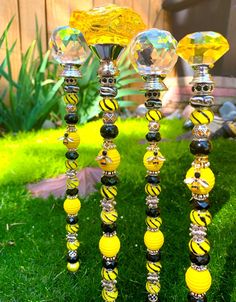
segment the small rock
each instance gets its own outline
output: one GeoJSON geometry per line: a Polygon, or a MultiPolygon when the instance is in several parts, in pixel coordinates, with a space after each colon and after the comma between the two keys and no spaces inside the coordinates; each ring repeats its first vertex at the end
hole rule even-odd
{"type": "Polygon", "coordinates": [[[148,111],[144,104],[142,104],[138,106],[135,111],[135,115],[138,116],[145,116],[146,112],[148,111]]]}
{"type": "Polygon", "coordinates": [[[188,119],[191,114],[194,110],[194,109],[191,105],[187,105],[184,109],[182,113],[182,117],[185,119],[188,119]]]}
{"type": "Polygon", "coordinates": [[[42,129],[55,129],[56,127],[56,126],[53,122],[49,120],[45,120],[42,126],[42,129]]]}
{"type": "Polygon", "coordinates": [[[169,120],[176,119],[181,119],[181,113],[179,109],[176,110],[172,113],[165,118],[169,120]]]}
{"type": "Polygon", "coordinates": [[[223,120],[228,121],[232,121],[236,119],[236,107],[232,102],[228,101],[226,102],[221,106],[219,110],[220,114],[223,119],[223,120]]]}

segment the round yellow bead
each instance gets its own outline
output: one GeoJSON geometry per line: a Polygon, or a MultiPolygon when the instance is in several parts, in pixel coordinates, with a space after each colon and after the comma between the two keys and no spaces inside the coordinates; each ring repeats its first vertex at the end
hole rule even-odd
{"type": "Polygon", "coordinates": [[[164,236],[163,234],[160,230],[156,232],[148,231],[147,230],[144,236],[144,242],[147,248],[148,249],[154,251],[158,250],[163,246],[164,242],[164,236]]]}
{"type": "Polygon", "coordinates": [[[207,270],[202,271],[198,271],[190,267],[187,271],[185,277],[186,283],[190,291],[197,294],[203,294],[207,292],[211,286],[212,280],[210,272],[207,270]]]}
{"type": "Polygon", "coordinates": [[[105,302],[115,302],[118,296],[118,292],[117,288],[115,288],[111,291],[109,291],[104,288],[102,291],[102,297],[105,302]]]}
{"type": "Polygon", "coordinates": [[[111,172],[116,170],[120,163],[120,155],[117,149],[112,149],[108,150],[101,150],[98,155],[97,158],[97,159],[99,166],[102,170],[111,172]],[[104,151],[105,153],[107,155],[104,155],[104,151]]]}
{"type": "Polygon", "coordinates": [[[77,233],[79,229],[79,225],[77,224],[72,224],[74,225],[68,224],[67,223],[66,228],[67,232],[73,234],[77,233]]]}
{"type": "Polygon", "coordinates": [[[191,167],[187,172],[185,179],[185,182],[190,190],[195,194],[207,194],[213,189],[215,182],[215,178],[213,173],[211,169],[209,168],[201,168],[197,169],[193,167],[191,167]]]}
{"type": "Polygon", "coordinates": [[[100,191],[101,195],[105,198],[108,199],[113,199],[117,194],[117,187],[115,186],[108,186],[102,185],[100,191]]]}
{"type": "Polygon", "coordinates": [[[67,94],[66,93],[64,97],[64,101],[67,105],[68,104],[76,105],[78,103],[79,99],[77,94],[75,93],[68,93],[67,94]]]}
{"type": "Polygon", "coordinates": [[[115,257],[118,253],[120,249],[120,241],[119,239],[116,235],[111,237],[103,236],[102,236],[99,242],[99,248],[101,253],[106,257],[115,257]]]}
{"type": "Polygon", "coordinates": [[[156,229],[160,227],[162,223],[162,221],[161,217],[149,217],[149,215],[146,219],[146,224],[148,227],[156,229]]]}
{"type": "Polygon", "coordinates": [[[80,265],[79,262],[73,263],[69,263],[68,261],[67,266],[68,271],[73,272],[79,271],[78,270],[80,265]]]}
{"type": "Polygon", "coordinates": [[[152,109],[148,111],[145,116],[148,121],[158,121],[162,119],[162,113],[158,110],[156,109],[152,109]]]}
{"type": "Polygon", "coordinates": [[[210,243],[207,238],[203,241],[197,242],[192,239],[189,242],[189,248],[192,253],[196,255],[203,255],[209,252],[210,250],[210,243]]]}
{"type": "Polygon", "coordinates": [[[207,109],[197,109],[199,110],[194,110],[191,114],[190,119],[194,125],[204,124],[208,124],[212,122],[214,118],[214,115],[212,111],[207,109]]]}
{"type": "Polygon", "coordinates": [[[162,154],[158,151],[156,156],[155,151],[147,151],[144,156],[143,160],[144,166],[145,166],[147,170],[155,172],[159,171],[163,165],[165,160],[162,154]]]}
{"type": "Polygon", "coordinates": [[[117,278],[118,274],[118,269],[116,268],[112,269],[114,270],[110,269],[102,268],[101,273],[102,278],[109,281],[114,280],[117,278]]]}
{"type": "Polygon", "coordinates": [[[117,219],[118,218],[118,214],[116,210],[113,210],[108,212],[106,211],[102,211],[101,214],[101,220],[106,224],[110,224],[114,223],[117,219]]]}
{"type": "Polygon", "coordinates": [[[63,144],[69,149],[76,149],[78,146],[80,142],[80,137],[77,131],[75,132],[67,132],[65,137],[63,141],[63,144]]]}
{"type": "Polygon", "coordinates": [[[161,193],[161,189],[160,185],[154,185],[147,183],[145,186],[145,190],[146,194],[147,194],[153,197],[157,196],[161,193]]]}
{"type": "Polygon", "coordinates": [[[79,248],[80,244],[81,243],[77,240],[70,242],[69,240],[67,243],[67,249],[70,250],[77,250],[79,248]]]}
{"type": "Polygon", "coordinates": [[[153,262],[147,261],[146,266],[147,270],[151,273],[159,273],[161,270],[162,266],[160,262],[153,262]]]}
{"type": "Polygon", "coordinates": [[[207,226],[211,223],[212,219],[212,217],[209,211],[207,210],[192,210],[190,214],[190,219],[192,223],[197,225],[200,226],[207,226]]]}
{"type": "Polygon", "coordinates": [[[103,98],[105,99],[100,100],[99,105],[102,111],[108,112],[112,112],[117,110],[118,108],[118,104],[117,100],[113,99],[103,98]]]}
{"type": "Polygon", "coordinates": [[[159,293],[160,289],[160,284],[159,282],[155,283],[152,283],[148,281],[147,283],[146,281],[146,290],[149,291],[147,292],[151,294],[155,294],[159,293]]]}
{"type": "Polygon", "coordinates": [[[67,169],[72,170],[76,170],[78,168],[78,164],[76,160],[66,160],[65,164],[67,169]]]}
{"type": "Polygon", "coordinates": [[[81,204],[79,199],[78,198],[70,199],[67,198],[64,202],[64,209],[66,213],[70,215],[74,215],[78,213],[81,207],[81,204]]]}

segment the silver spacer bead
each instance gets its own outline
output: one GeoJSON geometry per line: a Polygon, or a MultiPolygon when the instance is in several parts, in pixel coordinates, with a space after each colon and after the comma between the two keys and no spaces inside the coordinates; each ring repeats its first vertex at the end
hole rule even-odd
{"type": "Polygon", "coordinates": [[[191,267],[196,270],[199,271],[203,271],[207,270],[207,266],[202,266],[204,265],[199,266],[195,265],[197,264],[191,263],[191,267]]]}

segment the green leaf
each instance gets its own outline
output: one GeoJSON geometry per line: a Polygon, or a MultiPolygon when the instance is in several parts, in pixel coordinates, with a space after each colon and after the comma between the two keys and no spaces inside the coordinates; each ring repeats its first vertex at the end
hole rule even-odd
{"type": "Polygon", "coordinates": [[[141,95],[144,93],[140,91],[135,89],[129,89],[123,88],[125,89],[120,89],[118,93],[117,98],[121,98],[125,96],[132,95],[141,95]]]}

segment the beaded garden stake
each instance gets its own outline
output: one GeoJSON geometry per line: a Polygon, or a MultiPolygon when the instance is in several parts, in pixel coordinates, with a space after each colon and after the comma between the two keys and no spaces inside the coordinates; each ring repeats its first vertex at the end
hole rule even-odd
{"type": "Polygon", "coordinates": [[[207,226],[212,222],[212,216],[208,210],[210,206],[208,197],[215,184],[215,178],[213,173],[209,166],[208,155],[213,147],[209,139],[210,131],[208,125],[213,120],[214,116],[210,108],[214,103],[214,98],[211,94],[213,90],[214,84],[211,76],[209,70],[219,58],[223,56],[229,49],[229,45],[227,41],[221,34],[214,32],[197,32],[185,36],[179,43],[177,47],[177,52],[187,63],[191,65],[194,71],[194,75],[191,84],[193,84],[192,90],[194,94],[190,99],[190,103],[194,109],[190,117],[194,127],[192,131],[193,135],[193,139],[190,145],[190,151],[195,157],[191,167],[188,171],[184,181],[192,193],[192,197],[191,202],[193,209],[190,214],[191,225],[190,230],[191,239],[189,243],[191,265],[187,271],[185,276],[187,287],[189,288],[188,301],[193,302],[207,302],[206,293],[210,288],[212,280],[211,275],[207,267],[210,259],[209,253],[210,249],[210,244],[207,238],[207,226]]]}
{"type": "Polygon", "coordinates": [[[115,5],[108,5],[108,6],[96,8],[88,11],[77,11],[73,12],[70,22],[70,26],[80,29],[83,33],[88,44],[94,53],[100,59],[100,66],[98,72],[100,79],[101,86],[100,91],[101,100],[99,105],[103,113],[103,120],[104,124],[100,130],[101,135],[104,139],[103,146],[96,159],[100,167],[103,171],[101,191],[102,198],[101,202],[102,210],[101,215],[103,236],[101,238],[99,244],[99,248],[103,258],[103,267],[101,272],[102,278],[102,298],[106,301],[112,302],[117,300],[118,292],[116,285],[118,272],[117,265],[117,255],[120,249],[120,241],[116,232],[116,222],[118,215],[114,205],[116,205],[115,198],[117,194],[117,187],[118,179],[116,171],[120,163],[120,155],[113,140],[118,136],[118,129],[115,123],[117,119],[116,112],[118,108],[118,103],[115,99],[117,94],[116,81],[116,77],[119,72],[117,66],[116,61],[124,48],[137,33],[145,28],[140,16],[130,9],[119,7],[115,5]]]}
{"type": "Polygon", "coordinates": [[[148,272],[146,285],[146,289],[148,293],[148,301],[153,302],[159,301],[158,295],[160,290],[160,271],[162,267],[160,261],[160,250],[164,242],[164,238],[163,234],[159,229],[163,221],[160,216],[159,199],[158,197],[161,191],[160,182],[160,170],[165,160],[158,147],[158,143],[161,139],[159,131],[160,126],[159,122],[162,117],[161,111],[159,110],[162,106],[162,102],[159,98],[161,92],[168,89],[162,81],[172,69],[176,62],[178,57],[176,51],[177,42],[169,32],[153,28],[137,35],[131,44],[130,51],[130,56],[133,66],[143,78],[145,80],[146,100],[145,105],[147,109],[146,118],[149,123],[148,127],[149,131],[146,136],[149,145],[143,159],[143,163],[147,170],[145,191],[147,195],[146,199],[147,211],[146,209],[147,219],[146,217],[147,230],[144,236],[144,241],[147,248],[147,260],[146,267],[148,272]]]}
{"type": "Polygon", "coordinates": [[[65,165],[67,170],[66,173],[67,177],[66,186],[66,199],[64,202],[64,209],[67,214],[67,226],[66,224],[67,237],[66,235],[68,252],[67,255],[67,269],[71,272],[76,272],[79,268],[80,265],[77,250],[80,244],[77,238],[77,233],[79,228],[77,216],[81,206],[80,200],[78,198],[78,190],[79,182],[77,176],[77,172],[78,164],[77,159],[79,155],[77,149],[80,142],[80,138],[76,126],[75,126],[78,121],[77,108],[79,88],[77,84],[77,78],[81,76],[79,69],[89,55],[90,51],[80,31],[67,26],[56,28],[53,32],[50,41],[50,47],[52,51],[52,56],[58,63],[62,65],[62,71],[60,75],[64,78],[64,100],[66,104],[66,109],[67,113],[64,118],[67,124],[67,128],[64,135],[61,139],[66,147],[67,148],[65,165]]]}

